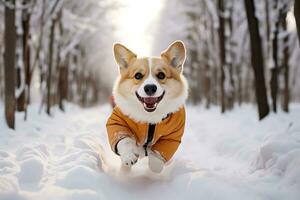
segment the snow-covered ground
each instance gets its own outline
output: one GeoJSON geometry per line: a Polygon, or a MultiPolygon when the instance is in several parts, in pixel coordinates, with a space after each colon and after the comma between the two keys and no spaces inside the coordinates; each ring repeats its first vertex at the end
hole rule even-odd
{"type": "MultiPolygon", "coordinates": [[[[220,199],[225,200],[242,199],[257,200],[262,199],[267,200],[300,199],[300,105],[293,105],[290,114],[280,113],[276,115],[272,114],[266,119],[261,122],[257,121],[256,107],[250,106],[243,106],[221,116],[218,107],[207,110],[201,107],[187,107],[187,123],[183,142],[173,160],[161,175],[154,174],[147,169],[147,159],[143,160],[136,165],[130,173],[120,172],[118,157],[113,154],[108,146],[105,128],[106,119],[111,111],[109,105],[85,109],[81,109],[72,105],[68,105],[66,114],[56,111],[53,118],[38,113],[38,106],[31,106],[28,122],[23,122],[23,114],[17,114],[17,130],[13,131],[7,129],[4,118],[1,114],[0,119],[0,200],[7,200],[39,199],[48,200],[73,199],[71,200],[108,199],[220,199]]],[[[0,114],[3,113],[3,105],[0,104],[0,114]]]]}

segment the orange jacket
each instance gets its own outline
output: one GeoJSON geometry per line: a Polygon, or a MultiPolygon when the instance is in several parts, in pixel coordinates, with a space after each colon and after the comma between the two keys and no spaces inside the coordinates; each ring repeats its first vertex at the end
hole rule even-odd
{"type": "Polygon", "coordinates": [[[185,121],[185,111],[184,107],[181,108],[176,112],[169,115],[154,127],[146,123],[138,123],[131,119],[127,116],[122,113],[120,109],[116,106],[108,120],[106,125],[108,134],[108,138],[112,149],[116,154],[117,152],[116,146],[119,141],[125,137],[135,138],[137,145],[142,146],[149,142],[148,146],[154,151],[158,151],[161,155],[166,161],[170,160],[176,151],[181,141],[182,136],[184,131],[185,121]]]}

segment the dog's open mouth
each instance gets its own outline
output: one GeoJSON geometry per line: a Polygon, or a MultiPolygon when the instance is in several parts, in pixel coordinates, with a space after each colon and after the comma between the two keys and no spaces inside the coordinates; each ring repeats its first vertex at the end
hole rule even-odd
{"type": "Polygon", "coordinates": [[[163,94],[161,96],[157,97],[143,97],[139,96],[139,95],[136,91],[136,95],[140,102],[143,104],[144,108],[147,112],[151,112],[155,111],[155,108],[156,110],[158,104],[162,99],[164,96],[165,92],[163,92],[163,94]]]}

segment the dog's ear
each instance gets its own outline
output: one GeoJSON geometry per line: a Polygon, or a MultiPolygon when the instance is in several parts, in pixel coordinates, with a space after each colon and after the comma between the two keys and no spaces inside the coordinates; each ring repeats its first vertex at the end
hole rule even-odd
{"type": "Polygon", "coordinates": [[[184,61],[185,63],[186,55],[186,49],[184,44],[182,41],[176,40],[178,41],[173,42],[166,50],[161,53],[161,57],[167,60],[167,61],[171,66],[175,68],[180,72],[182,72],[184,61]]]}
{"type": "Polygon", "coordinates": [[[127,68],[129,63],[131,60],[132,59],[137,57],[138,56],[126,47],[123,45],[119,43],[115,43],[113,47],[114,56],[116,61],[120,68],[120,70],[125,69],[127,68]]]}

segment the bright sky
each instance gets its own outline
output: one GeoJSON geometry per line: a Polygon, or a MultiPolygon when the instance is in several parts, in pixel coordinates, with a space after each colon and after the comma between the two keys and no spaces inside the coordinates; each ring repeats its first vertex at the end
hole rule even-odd
{"type": "Polygon", "coordinates": [[[150,55],[152,45],[153,37],[153,32],[155,28],[156,21],[159,17],[159,14],[164,4],[164,0],[127,0],[125,1],[120,1],[124,6],[118,11],[117,16],[118,27],[117,34],[120,42],[128,46],[132,50],[140,56],[150,55]]]}

